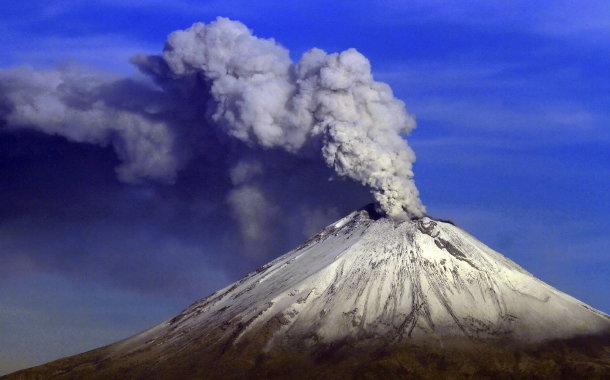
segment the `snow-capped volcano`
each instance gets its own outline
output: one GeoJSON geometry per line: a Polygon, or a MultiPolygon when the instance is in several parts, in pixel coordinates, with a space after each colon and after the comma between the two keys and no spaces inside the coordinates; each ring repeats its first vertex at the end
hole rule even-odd
{"type": "MultiPolygon", "coordinates": [[[[400,221],[378,216],[371,206],[352,213],[326,228],[299,247],[264,266],[235,283],[193,304],[176,317],[140,334],[106,347],[30,370],[33,375],[53,371],[61,378],[117,378],[126,375],[145,378],[151,374],[166,378],[247,377],[253,376],[274,377],[270,371],[251,372],[272,365],[279,352],[283,362],[302,364],[304,353],[327,352],[329,347],[349,347],[351,353],[358,348],[398,347],[402,344],[445,347],[453,342],[540,344],[545,341],[586,336],[608,336],[610,319],[607,315],[540,281],[511,260],[494,251],[451,223],[426,217],[414,220],[400,221]]],[[[17,373],[27,378],[27,371],[17,373]]]]}
{"type": "Polygon", "coordinates": [[[411,221],[399,221],[371,216],[374,210],[370,207],[355,212],[331,225],[296,249],[264,266],[241,280],[194,304],[178,316],[158,327],[167,330],[156,339],[165,340],[191,331],[224,325],[235,325],[232,338],[236,341],[274,320],[280,320],[280,326],[269,337],[267,344],[272,346],[276,340],[303,337],[312,344],[320,342],[329,343],[347,338],[356,340],[375,339],[398,341],[411,338],[446,337],[489,338],[508,337],[520,340],[533,341],[593,333],[610,328],[609,316],[540,281],[511,260],[494,251],[451,223],[434,220],[428,217],[411,221]]]}

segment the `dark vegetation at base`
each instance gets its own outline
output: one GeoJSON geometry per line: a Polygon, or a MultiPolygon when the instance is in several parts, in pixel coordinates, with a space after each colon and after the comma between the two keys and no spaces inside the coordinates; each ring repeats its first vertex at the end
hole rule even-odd
{"type": "Polygon", "coordinates": [[[171,354],[157,355],[152,352],[139,352],[114,360],[107,360],[107,349],[100,349],[2,377],[1,380],[26,379],[288,379],[292,380],[307,379],[495,379],[610,379],[610,335],[606,335],[553,341],[540,345],[521,347],[508,344],[492,343],[446,344],[444,348],[438,346],[405,344],[384,346],[376,348],[358,347],[348,344],[321,347],[310,353],[300,349],[277,348],[266,354],[261,353],[263,337],[255,337],[236,345],[208,344],[214,337],[206,336],[195,340],[187,347],[176,347],[171,354]]]}

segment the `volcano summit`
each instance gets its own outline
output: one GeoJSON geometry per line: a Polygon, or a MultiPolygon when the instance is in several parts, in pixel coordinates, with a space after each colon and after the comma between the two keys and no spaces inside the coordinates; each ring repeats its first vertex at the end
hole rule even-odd
{"type": "Polygon", "coordinates": [[[467,378],[602,378],[610,373],[610,317],[537,279],[514,262],[489,248],[452,223],[426,217],[400,221],[380,216],[370,206],[354,212],[326,228],[299,247],[264,266],[233,284],[193,304],[177,316],[126,340],[82,354],[9,375],[6,379],[55,378],[60,379],[161,378],[434,378],[444,377],[467,378]]]}

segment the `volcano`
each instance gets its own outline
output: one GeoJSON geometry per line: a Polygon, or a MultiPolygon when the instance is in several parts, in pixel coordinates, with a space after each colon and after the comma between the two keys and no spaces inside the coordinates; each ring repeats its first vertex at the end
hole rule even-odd
{"type": "Polygon", "coordinates": [[[128,339],[85,353],[7,375],[5,379],[136,379],[341,378],[602,378],[610,373],[610,317],[541,281],[509,259],[488,247],[452,223],[427,217],[399,222],[379,215],[371,205],[349,215],[332,224],[297,248],[265,265],[230,286],[194,303],[177,316],[128,339]]]}

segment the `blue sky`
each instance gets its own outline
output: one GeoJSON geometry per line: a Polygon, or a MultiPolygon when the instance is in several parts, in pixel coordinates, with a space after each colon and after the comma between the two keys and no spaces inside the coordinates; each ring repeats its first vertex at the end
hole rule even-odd
{"type": "MultiPolygon", "coordinates": [[[[418,127],[408,139],[416,153],[415,180],[431,215],[450,219],[548,283],[606,312],[610,311],[610,221],[610,3],[603,1],[472,1],[465,5],[450,1],[305,1],[136,1],[100,0],[87,2],[43,1],[4,2],[0,7],[0,67],[78,64],[125,75],[140,76],[127,60],[136,53],[159,53],[169,32],[224,16],[244,22],[258,37],[273,38],[291,51],[294,60],[313,46],[332,52],[354,47],[370,59],[376,80],[387,82],[417,118],[418,127]]],[[[0,374],[112,342],[172,316],[189,303],[225,285],[270,257],[239,264],[202,250],[206,233],[183,221],[179,232],[169,234],[173,224],[162,222],[168,214],[177,220],[184,214],[171,202],[162,205],[158,219],[132,200],[145,204],[148,188],[128,188],[113,182],[113,152],[35,136],[23,137],[0,133],[0,189],[3,195],[0,210],[0,260],[4,254],[5,281],[0,281],[0,374]],[[81,199],[74,209],[57,214],[51,201],[66,191],[81,199]],[[82,250],[96,251],[105,260],[103,269],[82,250]],[[77,187],[66,187],[61,178],[79,179],[77,187]],[[46,257],[44,250],[66,250],[61,256],[46,257]],[[114,205],[113,214],[103,213],[105,201],[114,205]],[[133,272],[142,265],[148,268],[142,275],[133,272]],[[131,227],[138,232],[122,234],[131,227]],[[111,243],[104,236],[117,236],[111,243]],[[46,177],[51,170],[59,175],[46,177]]]]}

